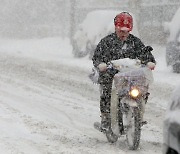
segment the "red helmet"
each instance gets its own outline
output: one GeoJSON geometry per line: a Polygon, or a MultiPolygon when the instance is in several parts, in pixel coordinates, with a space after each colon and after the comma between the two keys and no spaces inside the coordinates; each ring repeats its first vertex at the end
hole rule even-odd
{"type": "Polygon", "coordinates": [[[116,16],[114,19],[114,25],[119,27],[123,30],[132,31],[133,25],[133,19],[131,15],[127,12],[123,12],[117,15],[116,16]]]}

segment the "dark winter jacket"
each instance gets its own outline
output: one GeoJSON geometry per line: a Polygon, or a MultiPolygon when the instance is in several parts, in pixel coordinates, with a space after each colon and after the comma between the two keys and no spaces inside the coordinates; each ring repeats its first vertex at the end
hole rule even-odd
{"type": "MultiPolygon", "coordinates": [[[[134,59],[138,59],[140,60],[142,64],[146,64],[149,62],[155,62],[154,56],[152,54],[150,50],[143,50],[145,49],[145,45],[142,43],[140,39],[131,34],[130,33],[126,41],[121,41],[116,34],[117,33],[112,33],[104,38],[100,41],[96,48],[92,59],[93,60],[93,64],[96,68],[101,62],[107,63],[113,60],[121,59],[126,58],[134,59]],[[126,44],[126,48],[124,50],[124,44],[126,44]]],[[[103,79],[108,80],[108,74],[104,72],[103,72],[101,73],[100,74],[100,79],[103,79]]]]}

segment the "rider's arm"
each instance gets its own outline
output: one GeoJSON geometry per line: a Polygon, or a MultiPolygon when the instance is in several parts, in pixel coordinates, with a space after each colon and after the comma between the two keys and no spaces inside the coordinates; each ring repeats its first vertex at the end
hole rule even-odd
{"type": "Polygon", "coordinates": [[[105,58],[104,54],[105,48],[106,44],[105,46],[105,41],[103,40],[101,40],[98,44],[94,52],[94,54],[92,58],[93,64],[97,69],[98,65],[105,62],[104,60],[105,58]]]}
{"type": "Polygon", "coordinates": [[[151,52],[153,50],[152,47],[145,47],[145,46],[141,41],[141,40],[137,38],[135,42],[135,46],[136,56],[141,62],[143,64],[148,64],[146,63],[151,62],[155,64],[156,64],[155,58],[154,57],[151,52]]]}

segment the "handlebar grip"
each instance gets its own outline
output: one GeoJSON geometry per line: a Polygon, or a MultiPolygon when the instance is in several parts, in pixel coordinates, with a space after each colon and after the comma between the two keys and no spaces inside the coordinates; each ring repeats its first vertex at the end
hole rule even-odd
{"type": "Polygon", "coordinates": [[[108,68],[107,71],[107,73],[113,76],[120,71],[118,71],[118,70],[112,67],[113,68],[108,68]]]}

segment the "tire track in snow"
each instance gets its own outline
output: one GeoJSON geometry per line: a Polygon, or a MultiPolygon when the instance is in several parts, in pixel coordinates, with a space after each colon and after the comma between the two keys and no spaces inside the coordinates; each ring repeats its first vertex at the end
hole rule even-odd
{"type": "MultiPolygon", "coordinates": [[[[17,79],[23,81],[18,86],[22,87],[22,83],[26,83],[29,90],[41,95],[46,98],[48,95],[41,92],[42,89],[49,91],[49,92],[54,91],[57,93],[63,91],[65,96],[68,93],[70,93],[88,100],[92,100],[92,105],[96,105],[99,96],[97,92],[98,87],[93,85],[87,78],[88,71],[80,70],[75,67],[70,67],[51,62],[40,61],[28,58],[29,59],[6,55],[3,54],[0,59],[0,72],[5,76],[1,78],[5,79],[7,83],[9,79],[14,86],[18,83],[14,80],[17,79]],[[29,88],[28,85],[34,85],[29,88]]],[[[57,144],[63,143],[63,146],[67,148],[71,148],[73,147],[76,152],[77,149],[84,152],[91,153],[93,147],[97,153],[101,153],[104,149],[101,147],[107,146],[104,151],[105,153],[108,148],[110,148],[112,152],[116,153],[118,149],[122,149],[124,151],[130,153],[134,153],[127,150],[126,151],[127,147],[124,143],[123,137],[117,144],[111,146],[108,142],[107,144],[105,137],[102,138],[100,132],[98,137],[92,136],[91,138],[88,134],[84,136],[83,135],[84,132],[77,131],[77,134],[73,134],[74,136],[72,137],[67,134],[73,130],[67,128],[61,127],[56,123],[51,127],[52,122],[50,124],[44,121],[40,121],[31,117],[27,115],[22,115],[18,113],[16,113],[20,116],[32,133],[42,134],[48,140],[40,145],[49,151],[53,149],[53,148],[57,150],[53,152],[61,151],[57,144]],[[80,143],[82,139],[86,143],[80,143]],[[47,142],[50,146],[44,146],[47,142]],[[58,130],[60,135],[56,135],[58,130]],[[56,145],[52,145],[51,142],[55,144],[56,145]]],[[[162,100],[167,102],[173,88],[169,84],[164,85],[159,83],[154,83],[150,89],[151,95],[148,103],[146,109],[145,116],[150,123],[143,129],[143,135],[140,147],[142,149],[136,152],[139,153],[149,153],[145,150],[147,149],[151,150],[151,148],[157,153],[161,151],[161,144],[160,140],[162,139],[162,125],[158,122],[163,120],[163,115],[164,111],[162,103],[157,102],[162,100]],[[152,136],[161,136],[156,140],[153,138],[146,138],[147,132],[152,134],[152,136]]],[[[62,99],[56,96],[49,95],[55,100],[62,99]]],[[[66,103],[68,102],[70,106],[73,106],[73,101],[70,100],[69,103],[65,98],[66,103]]],[[[95,131],[94,129],[94,134],[99,134],[95,131]]],[[[74,104],[74,108],[78,106],[74,104]]],[[[13,108],[9,110],[13,112],[13,108]]]]}

